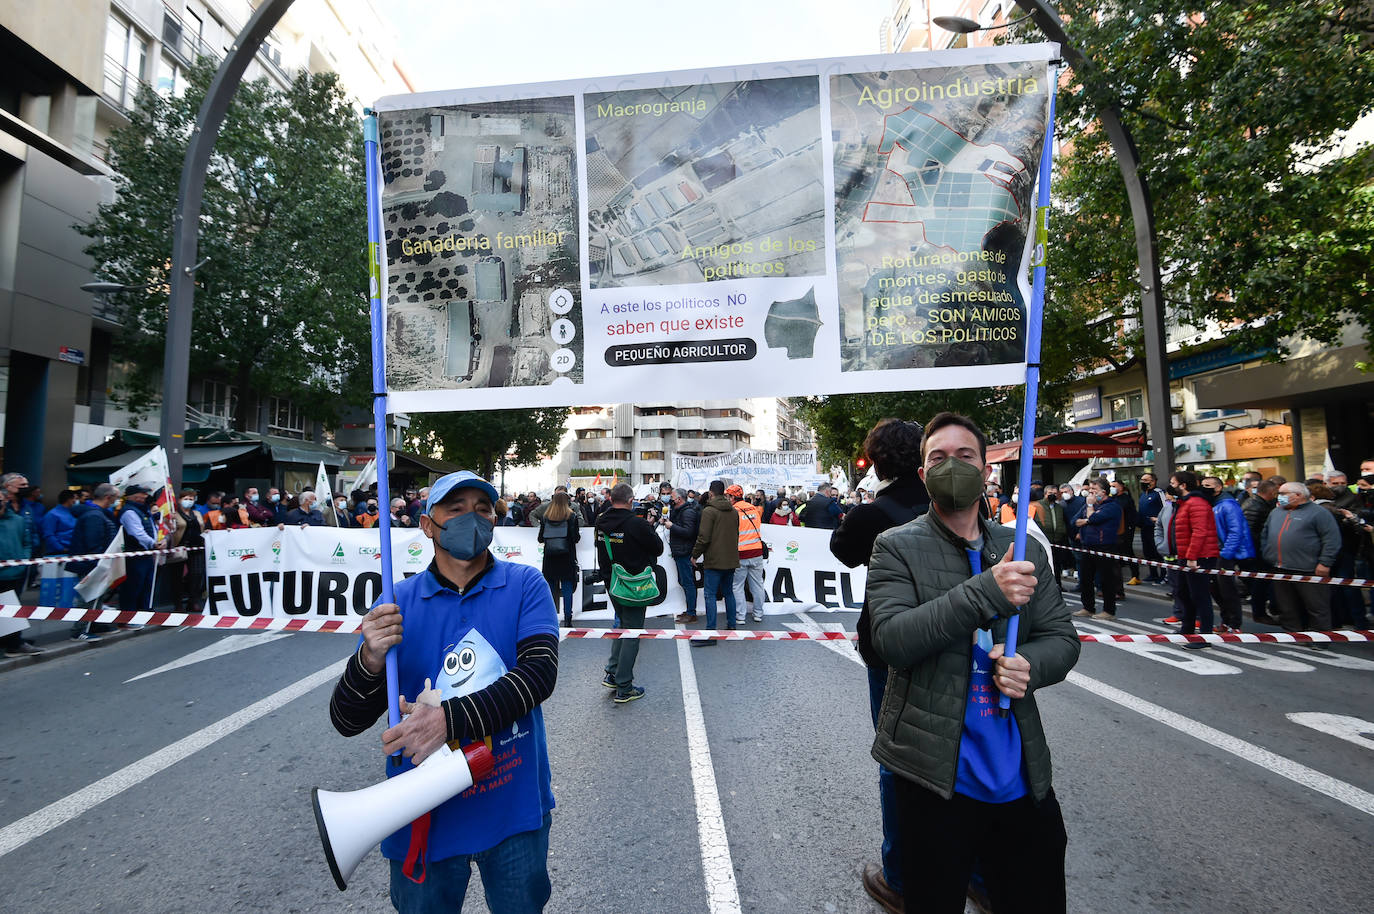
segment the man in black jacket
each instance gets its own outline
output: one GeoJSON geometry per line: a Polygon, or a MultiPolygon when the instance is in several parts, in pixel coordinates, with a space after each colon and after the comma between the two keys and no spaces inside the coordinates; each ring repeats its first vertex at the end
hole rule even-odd
{"type": "MultiPolygon", "coordinates": [[[[96,486],[90,500],[72,510],[77,519],[69,549],[72,555],[101,553],[108,549],[119,530],[119,525],[110,509],[118,499],[118,490],[113,484],[103,483],[96,486]]],[[[98,641],[97,633],[115,630],[113,624],[78,622],[72,626],[71,639],[81,641],[98,641]]],[[[66,563],[66,570],[83,577],[97,566],[98,561],[93,559],[66,563]]],[[[76,596],[80,608],[98,605],[100,596],[88,601],[76,596]]]]}
{"type": "Polygon", "coordinates": [[[804,526],[811,528],[826,529],[835,529],[839,526],[841,511],[832,486],[824,483],[818,488],[817,493],[808,500],[801,514],[801,520],[804,526]]]}
{"type": "Polygon", "coordinates": [[[676,617],[675,622],[689,624],[697,622],[696,604],[697,592],[691,555],[700,527],[700,507],[695,500],[689,499],[685,490],[679,488],[673,490],[669,515],[662,523],[669,531],[669,549],[677,570],[678,580],[684,592],[686,611],[676,617]]]}
{"type": "MultiPolygon", "coordinates": [[[[629,485],[619,484],[610,491],[610,508],[601,514],[595,525],[598,569],[607,588],[609,599],[616,613],[616,628],[643,629],[647,606],[632,606],[620,603],[609,596],[613,562],[632,575],[656,565],[655,558],[663,552],[663,542],[648,522],[636,516],[633,510],[633,490],[629,485]]],[[[639,648],[639,638],[613,639],[609,660],[604,669],[603,686],[615,689],[614,701],[624,704],[639,699],[644,695],[644,688],[634,685],[633,674],[639,648]]]]}
{"type": "MultiPolygon", "coordinates": [[[[930,500],[919,474],[922,431],[918,424],[889,418],[881,420],[866,437],[863,448],[879,480],[875,501],[852,508],[831,535],[830,548],[833,555],[848,567],[868,566],[875,538],[883,531],[914,519],[927,511],[930,500]]],[[[882,867],[866,863],[862,877],[865,890],[889,912],[902,912],[901,851],[891,771],[879,765],[879,790],[883,832],[882,867]]],[[[888,667],[872,648],[867,599],[857,622],[857,648],[868,670],[871,715],[875,728],[888,676],[888,667]]]]}

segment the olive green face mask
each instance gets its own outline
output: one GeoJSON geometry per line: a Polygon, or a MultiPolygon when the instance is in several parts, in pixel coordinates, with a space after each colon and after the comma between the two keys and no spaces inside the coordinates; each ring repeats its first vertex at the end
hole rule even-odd
{"type": "Polygon", "coordinates": [[[965,510],[976,505],[984,490],[984,473],[982,469],[957,458],[949,457],[925,471],[925,484],[931,498],[941,509],[952,512],[965,510]]]}

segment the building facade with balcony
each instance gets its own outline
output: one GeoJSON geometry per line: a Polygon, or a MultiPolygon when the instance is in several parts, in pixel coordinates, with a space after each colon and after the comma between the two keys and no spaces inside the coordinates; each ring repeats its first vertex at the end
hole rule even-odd
{"type": "MultiPolygon", "coordinates": [[[[81,0],[59,4],[0,1],[0,159],[0,426],[3,436],[3,466],[45,483],[51,495],[65,479],[68,458],[131,426],[130,417],[113,407],[107,396],[118,380],[117,317],[102,300],[80,290],[99,270],[82,252],[87,242],[74,226],[92,221],[99,205],[113,199],[112,173],[106,161],[109,135],[125,124],[138,89],[147,86],[168,95],[182,92],[188,66],[199,56],[221,58],[257,5],[237,0],[81,0]]],[[[301,0],[273,31],[244,76],[248,79],[266,77],[283,88],[300,69],[338,72],[347,93],[365,103],[383,93],[414,91],[392,53],[393,37],[370,0],[301,0]]],[[[252,395],[211,379],[191,379],[189,423],[225,427],[238,396],[252,395]]],[[[318,428],[290,402],[266,395],[255,399],[250,432],[305,438],[318,428]]],[[[156,414],[143,423],[156,427],[156,414]]]]}
{"type": "Polygon", "coordinates": [[[744,400],[700,401],[654,401],[638,404],[621,404],[573,407],[568,424],[569,432],[553,462],[557,481],[590,488],[599,477],[602,485],[611,485],[612,479],[638,486],[672,480],[672,462],[675,455],[698,457],[717,456],[745,447],[793,450],[812,447],[813,433],[795,419],[786,400],[760,398],[744,400]]]}

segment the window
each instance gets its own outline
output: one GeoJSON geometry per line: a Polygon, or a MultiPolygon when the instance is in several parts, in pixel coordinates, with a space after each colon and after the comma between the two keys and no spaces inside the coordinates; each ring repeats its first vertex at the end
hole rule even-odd
{"type": "Polygon", "coordinates": [[[165,55],[160,58],[157,79],[155,85],[156,91],[165,97],[179,97],[183,94],[185,87],[182,71],[179,64],[165,55]]]}
{"type": "Polygon", "coordinates": [[[107,22],[105,51],[103,93],[119,107],[126,109],[131,107],[145,72],[148,42],[126,21],[111,12],[107,22]]]}
{"type": "Polygon", "coordinates": [[[662,481],[661,474],[642,474],[642,482],[646,484],[658,483],[662,481]]]}
{"type": "Polygon", "coordinates": [[[640,451],[640,459],[646,461],[663,461],[665,452],[660,450],[656,450],[654,451],[640,451]]]}
{"type": "Polygon", "coordinates": [[[572,408],[572,415],[601,415],[603,412],[602,408],[597,406],[584,406],[572,408]]]}
{"type": "Polygon", "coordinates": [[[641,416],[674,416],[678,415],[678,411],[671,407],[654,407],[640,408],[636,407],[636,415],[641,416]]]}
{"type": "Polygon", "coordinates": [[[202,383],[202,398],[200,407],[201,411],[209,415],[227,418],[233,417],[237,401],[237,395],[234,387],[219,381],[207,380],[202,383]]]}
{"type": "Polygon", "coordinates": [[[1111,396],[1111,421],[1117,421],[1134,418],[1141,418],[1145,416],[1142,391],[1137,391],[1111,396]]]}
{"type": "Polygon", "coordinates": [[[580,440],[608,438],[612,436],[610,430],[598,429],[581,429],[576,432],[576,436],[580,440]]]}
{"type": "Polygon", "coordinates": [[[272,397],[269,401],[269,432],[294,437],[304,437],[305,424],[303,415],[297,406],[289,400],[284,398],[272,397]]]}
{"type": "Polygon", "coordinates": [[[703,414],[703,410],[700,408],[685,408],[677,410],[678,417],[683,418],[700,418],[703,414]]]}

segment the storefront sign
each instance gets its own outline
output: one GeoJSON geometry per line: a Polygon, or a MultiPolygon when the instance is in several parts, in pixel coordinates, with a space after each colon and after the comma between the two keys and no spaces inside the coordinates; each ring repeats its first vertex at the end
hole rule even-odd
{"type": "Polygon", "coordinates": [[[1230,432],[1224,436],[1219,432],[1199,435],[1179,436],[1174,437],[1174,446],[1175,462],[1183,464],[1217,462],[1232,459],[1228,446],[1230,432]]]}
{"type": "Polygon", "coordinates": [[[1101,387],[1097,386],[1083,391],[1078,391],[1073,394],[1073,416],[1075,422],[1102,418],[1101,387]]]}
{"type": "Polygon", "coordinates": [[[1263,428],[1244,429],[1225,432],[1226,452],[1229,460],[1241,460],[1266,457],[1290,456],[1293,452],[1292,429],[1286,425],[1269,425],[1263,428]]]}

